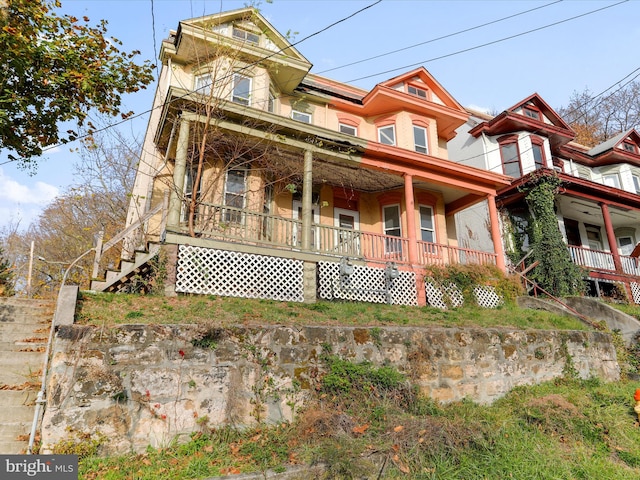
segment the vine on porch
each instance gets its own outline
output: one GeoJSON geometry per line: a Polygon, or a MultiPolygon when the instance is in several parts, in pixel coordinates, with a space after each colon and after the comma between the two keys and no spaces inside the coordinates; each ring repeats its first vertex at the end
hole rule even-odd
{"type": "Polygon", "coordinates": [[[530,277],[551,294],[557,296],[565,296],[583,293],[584,287],[584,271],[572,261],[570,254],[559,227],[555,209],[555,197],[562,181],[554,174],[543,173],[532,177],[532,181],[527,185],[521,188],[526,194],[525,199],[529,208],[530,217],[527,228],[532,252],[531,257],[531,262],[540,262],[532,271],[530,277]]]}

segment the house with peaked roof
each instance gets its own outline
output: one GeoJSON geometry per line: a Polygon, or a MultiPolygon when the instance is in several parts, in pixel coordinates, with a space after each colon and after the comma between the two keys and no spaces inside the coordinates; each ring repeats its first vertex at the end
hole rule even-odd
{"type": "MultiPolygon", "coordinates": [[[[504,260],[495,205],[496,191],[509,185],[510,179],[501,171],[492,172],[448,160],[448,143],[470,115],[425,68],[418,68],[378,84],[368,91],[310,73],[312,65],[258,12],[250,8],[181,21],[162,46],[160,56],[162,67],[135,182],[123,238],[130,257],[119,270],[93,282],[93,289],[116,291],[161,249],[167,252],[170,292],[195,293],[309,302],[320,298],[425,305],[424,266],[457,263],[492,264],[504,270],[504,260]],[[479,251],[459,246],[454,214],[483,201],[488,205],[491,251],[479,251]]],[[[97,264],[93,276],[100,276],[102,267],[97,264]]],[[[121,239],[116,237],[105,244],[110,246],[121,239]]]]}
{"type": "MultiPolygon", "coordinates": [[[[594,295],[611,292],[614,285],[620,286],[636,303],[640,303],[640,271],[634,250],[640,239],[640,136],[633,130],[624,132],[591,149],[573,141],[575,134],[563,119],[536,93],[494,117],[472,111],[466,124],[458,129],[458,134],[448,145],[451,158],[460,163],[507,175],[512,178],[512,183],[498,191],[497,203],[503,214],[501,218],[506,246],[508,251],[509,236],[506,231],[526,224],[528,210],[522,188],[532,183],[537,175],[556,175],[563,182],[555,203],[559,227],[567,243],[573,261],[588,270],[588,282],[594,295]]],[[[480,250],[487,249],[486,217],[488,209],[481,204],[456,215],[456,224],[461,246],[480,250]]]]}

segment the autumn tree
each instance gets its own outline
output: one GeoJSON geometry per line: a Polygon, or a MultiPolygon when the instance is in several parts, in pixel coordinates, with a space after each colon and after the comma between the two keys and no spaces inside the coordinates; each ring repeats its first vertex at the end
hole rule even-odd
{"type": "Polygon", "coordinates": [[[576,141],[584,145],[591,147],[603,142],[621,132],[634,128],[640,128],[640,82],[634,81],[616,89],[610,94],[603,96],[596,95],[587,88],[583,92],[574,91],[567,106],[559,108],[558,113],[569,123],[576,133],[576,141]]]}
{"type": "MultiPolygon", "coordinates": [[[[6,239],[15,251],[18,270],[23,277],[26,273],[26,249],[31,241],[35,242],[36,258],[34,265],[32,287],[33,294],[42,296],[53,290],[60,282],[69,263],[94,246],[99,232],[104,231],[107,239],[123,228],[138,157],[139,144],[134,140],[124,138],[112,129],[84,145],[80,150],[80,161],[75,164],[73,170],[74,183],[64,192],[51,202],[25,232],[15,231],[6,239]]],[[[91,275],[93,256],[89,255],[80,261],[68,275],[69,281],[87,287],[91,275]]],[[[104,261],[115,266],[119,258],[119,250],[113,249],[104,261]]]]}
{"type": "Polygon", "coordinates": [[[0,248],[0,297],[12,296],[14,293],[14,274],[12,266],[8,259],[5,257],[4,250],[1,246],[0,248]]]}
{"type": "Polygon", "coordinates": [[[121,95],[142,89],[152,81],[152,66],[147,60],[139,65],[135,61],[139,51],[125,52],[120,50],[121,42],[114,38],[107,38],[107,22],[103,19],[95,26],[90,26],[88,18],[79,19],[69,15],[60,15],[55,11],[61,7],[60,0],[8,0],[4,6],[0,5],[0,149],[10,150],[9,159],[20,161],[22,166],[35,167],[33,157],[41,154],[44,147],[74,140],[78,135],[78,128],[86,124],[91,129],[87,116],[93,110],[110,116],[131,114],[121,112],[121,95]],[[70,122],[71,129],[61,132],[60,122],[70,122]]]}

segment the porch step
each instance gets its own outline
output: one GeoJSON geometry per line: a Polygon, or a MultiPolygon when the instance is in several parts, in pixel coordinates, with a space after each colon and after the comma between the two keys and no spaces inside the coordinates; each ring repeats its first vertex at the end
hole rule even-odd
{"type": "Polygon", "coordinates": [[[95,280],[91,282],[91,289],[95,291],[105,291],[116,292],[122,289],[125,284],[135,275],[144,275],[151,272],[151,266],[147,263],[156,256],[160,250],[160,244],[150,243],[147,251],[136,250],[133,261],[126,260],[122,260],[120,266],[120,270],[115,271],[111,270],[107,271],[104,280],[95,280]]]}

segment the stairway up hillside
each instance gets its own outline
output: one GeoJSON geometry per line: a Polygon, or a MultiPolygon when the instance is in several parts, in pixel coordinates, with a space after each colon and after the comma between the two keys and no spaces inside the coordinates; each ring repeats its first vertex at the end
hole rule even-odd
{"type": "Polygon", "coordinates": [[[0,299],[0,454],[16,454],[25,452],[28,445],[28,439],[35,410],[35,400],[40,387],[41,372],[44,360],[49,331],[54,311],[54,303],[50,301],[10,297],[0,299]]]}

